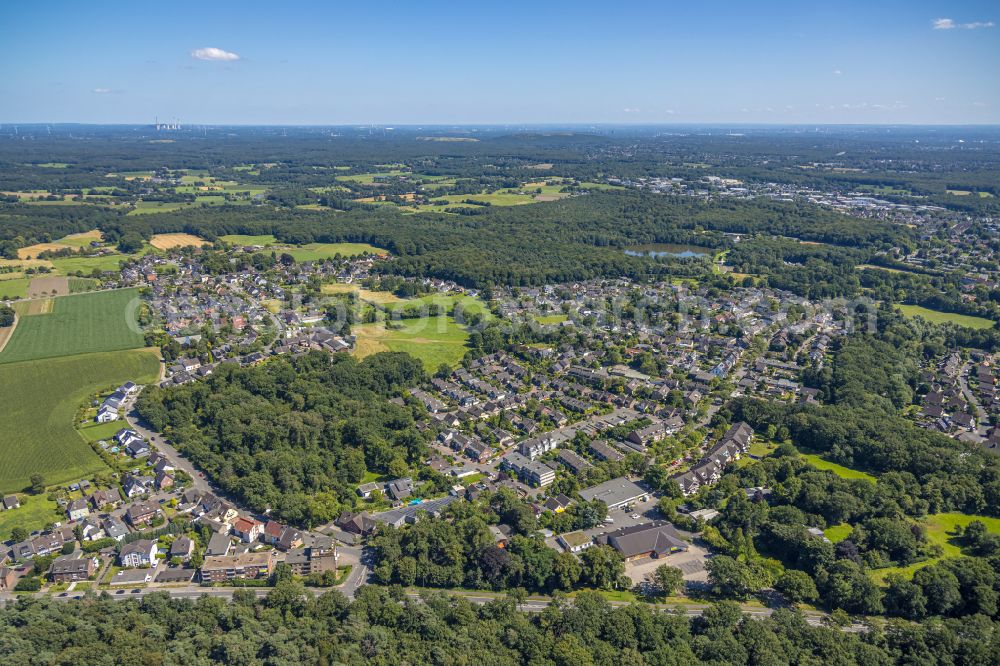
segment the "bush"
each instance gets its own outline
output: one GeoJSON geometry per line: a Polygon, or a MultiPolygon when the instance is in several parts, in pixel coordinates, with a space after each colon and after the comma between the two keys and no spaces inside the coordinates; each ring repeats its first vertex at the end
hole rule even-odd
{"type": "Polygon", "coordinates": [[[25,576],[19,580],[15,587],[15,591],[37,591],[41,589],[41,579],[34,576],[25,576]]]}

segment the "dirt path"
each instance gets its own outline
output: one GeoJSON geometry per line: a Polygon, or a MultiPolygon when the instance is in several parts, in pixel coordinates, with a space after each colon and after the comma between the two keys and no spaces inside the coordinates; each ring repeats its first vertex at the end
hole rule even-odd
{"type": "Polygon", "coordinates": [[[15,313],[14,323],[10,327],[6,327],[0,330],[0,354],[2,352],[9,341],[12,337],[19,321],[20,317],[15,313]]]}

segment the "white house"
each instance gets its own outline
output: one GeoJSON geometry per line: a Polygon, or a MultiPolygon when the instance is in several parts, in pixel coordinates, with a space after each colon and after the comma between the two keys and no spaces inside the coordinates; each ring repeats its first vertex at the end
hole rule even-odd
{"type": "Polygon", "coordinates": [[[97,423],[105,423],[115,421],[120,418],[118,410],[108,405],[103,405],[98,410],[95,419],[97,423]]]}
{"type": "Polygon", "coordinates": [[[119,556],[121,566],[126,567],[136,567],[152,565],[156,561],[157,547],[156,541],[151,540],[139,540],[122,546],[119,556]]]}

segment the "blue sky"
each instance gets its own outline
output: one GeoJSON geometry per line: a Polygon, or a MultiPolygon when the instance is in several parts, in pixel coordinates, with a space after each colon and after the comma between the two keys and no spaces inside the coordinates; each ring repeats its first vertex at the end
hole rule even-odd
{"type": "Polygon", "coordinates": [[[819,3],[797,1],[623,2],[356,2],[49,2],[41,0],[6,4],[0,16],[0,122],[77,122],[140,123],[176,118],[187,124],[677,123],[1000,123],[1000,3],[993,1],[874,0],[819,3]]]}

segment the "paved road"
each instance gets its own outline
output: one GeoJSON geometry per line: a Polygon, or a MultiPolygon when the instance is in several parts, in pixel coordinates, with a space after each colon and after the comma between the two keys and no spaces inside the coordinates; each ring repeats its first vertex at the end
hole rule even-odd
{"type": "Polygon", "coordinates": [[[960,390],[967,402],[973,406],[975,414],[977,426],[975,433],[981,437],[986,437],[989,429],[989,420],[987,414],[970,388],[968,384],[968,376],[970,368],[970,363],[966,362],[959,371],[958,377],[960,390]]]}
{"type": "Polygon", "coordinates": [[[135,408],[135,403],[139,392],[128,399],[125,404],[125,417],[128,425],[149,442],[161,453],[165,456],[174,467],[187,473],[193,480],[191,486],[200,492],[211,492],[221,496],[220,492],[204,477],[197,470],[190,461],[181,455],[175,448],[171,446],[161,434],[151,430],[139,415],[135,408]]]}
{"type": "MultiPolygon", "coordinates": [[[[120,600],[139,598],[153,593],[164,592],[173,598],[186,599],[195,599],[206,596],[230,600],[237,589],[249,590],[259,598],[265,597],[271,588],[205,588],[197,586],[185,586],[168,588],[130,588],[109,591],[113,599],[120,600]]],[[[699,617],[711,606],[708,604],[690,604],[648,604],[656,610],[680,612],[688,617],[699,617]]],[[[482,605],[504,597],[502,595],[459,591],[446,591],[453,596],[460,596],[472,603],[482,605]]],[[[531,613],[540,612],[553,602],[548,598],[529,598],[518,604],[518,610],[531,613]]],[[[761,620],[773,614],[774,609],[748,606],[741,606],[742,613],[761,620]]],[[[814,626],[822,625],[827,614],[820,611],[801,611],[807,623],[814,626]]],[[[66,601],[83,596],[78,592],[69,592],[64,596],[58,595],[50,598],[60,601],[66,601]]],[[[867,630],[864,625],[852,624],[842,631],[855,633],[867,630]]],[[[13,600],[25,595],[15,595],[7,593],[0,593],[0,601],[13,600]]],[[[629,606],[632,602],[609,600],[609,605],[613,607],[629,606]]],[[[420,599],[422,592],[412,591],[406,593],[407,598],[420,599]]]]}

